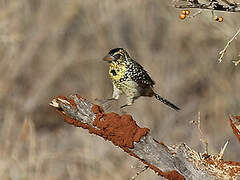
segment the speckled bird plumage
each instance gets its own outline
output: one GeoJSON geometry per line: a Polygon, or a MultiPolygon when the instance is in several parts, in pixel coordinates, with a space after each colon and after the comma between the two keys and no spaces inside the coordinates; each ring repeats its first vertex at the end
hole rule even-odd
{"type": "Polygon", "coordinates": [[[109,62],[109,75],[112,81],[113,85],[113,94],[112,99],[119,99],[119,97],[123,92],[127,97],[127,104],[122,106],[123,107],[133,104],[135,99],[136,99],[141,96],[147,96],[151,97],[153,96],[165,104],[176,110],[179,110],[179,108],[153,91],[153,87],[155,83],[141,65],[132,59],[126,51],[122,48],[116,48],[109,51],[108,55],[104,57],[104,60],[109,62]]]}

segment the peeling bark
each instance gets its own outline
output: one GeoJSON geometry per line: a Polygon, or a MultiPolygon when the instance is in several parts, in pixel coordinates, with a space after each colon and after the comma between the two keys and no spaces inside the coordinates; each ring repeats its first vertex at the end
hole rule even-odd
{"type": "Polygon", "coordinates": [[[207,153],[199,153],[193,150],[184,143],[170,147],[161,142],[156,141],[151,135],[149,129],[145,128],[140,128],[134,120],[131,115],[120,115],[116,113],[104,113],[104,111],[101,107],[86,100],[78,95],[72,95],[68,97],[61,96],[54,98],[50,104],[52,106],[63,116],[66,122],[80,128],[88,129],[89,132],[100,136],[106,140],[111,141],[114,145],[119,147],[130,155],[138,159],[153,170],[159,175],[167,179],[174,179],[179,180],[184,179],[195,180],[226,179],[236,179],[240,178],[240,163],[227,161],[222,160],[222,156],[206,154],[207,153]]]}

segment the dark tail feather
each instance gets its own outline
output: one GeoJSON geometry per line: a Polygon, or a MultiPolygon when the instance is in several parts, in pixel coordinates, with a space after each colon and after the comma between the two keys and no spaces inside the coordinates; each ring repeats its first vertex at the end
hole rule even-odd
{"type": "Polygon", "coordinates": [[[168,106],[172,108],[177,111],[181,109],[179,108],[175,105],[167,100],[168,99],[165,99],[159,95],[155,93],[154,94],[155,98],[163,103],[168,106]]]}

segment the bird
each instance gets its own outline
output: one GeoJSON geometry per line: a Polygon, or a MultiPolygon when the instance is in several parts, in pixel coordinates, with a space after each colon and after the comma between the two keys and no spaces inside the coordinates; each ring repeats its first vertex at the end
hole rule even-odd
{"type": "Polygon", "coordinates": [[[102,59],[109,63],[109,71],[108,73],[112,82],[113,86],[113,92],[112,97],[108,100],[118,100],[121,94],[125,94],[127,97],[127,103],[119,108],[121,108],[132,105],[136,99],[142,96],[150,97],[154,97],[166,105],[177,111],[181,109],[166,99],[162,97],[153,90],[155,83],[150,76],[146,70],[137,62],[131,58],[127,51],[122,48],[114,48],[109,51],[107,55],[102,59]]]}

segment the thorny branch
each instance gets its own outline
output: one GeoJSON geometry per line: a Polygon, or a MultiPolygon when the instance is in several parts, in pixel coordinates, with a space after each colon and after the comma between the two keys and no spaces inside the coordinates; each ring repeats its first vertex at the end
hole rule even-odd
{"type": "Polygon", "coordinates": [[[177,8],[192,8],[203,9],[215,11],[219,11],[234,12],[240,12],[240,4],[238,3],[232,3],[227,0],[223,0],[223,2],[226,4],[222,4],[218,1],[220,0],[209,0],[205,3],[202,3],[197,0],[175,0],[174,2],[174,6],[177,8]]]}
{"type": "Polygon", "coordinates": [[[125,114],[123,115],[119,115],[115,113],[105,113],[101,107],[86,100],[78,95],[72,95],[68,97],[60,96],[53,99],[50,105],[56,109],[58,113],[63,116],[66,122],[77,127],[81,127],[85,129],[88,129],[89,133],[92,133],[112,142],[115,146],[119,147],[128,154],[138,159],[161,176],[167,179],[192,179],[196,180],[225,179],[236,179],[240,178],[240,162],[224,161],[222,157],[226,145],[224,146],[220,156],[219,155],[203,154],[195,151],[189,147],[184,143],[174,146],[168,146],[162,142],[159,142],[154,139],[147,128],[140,128],[130,115],[125,114]]]}

